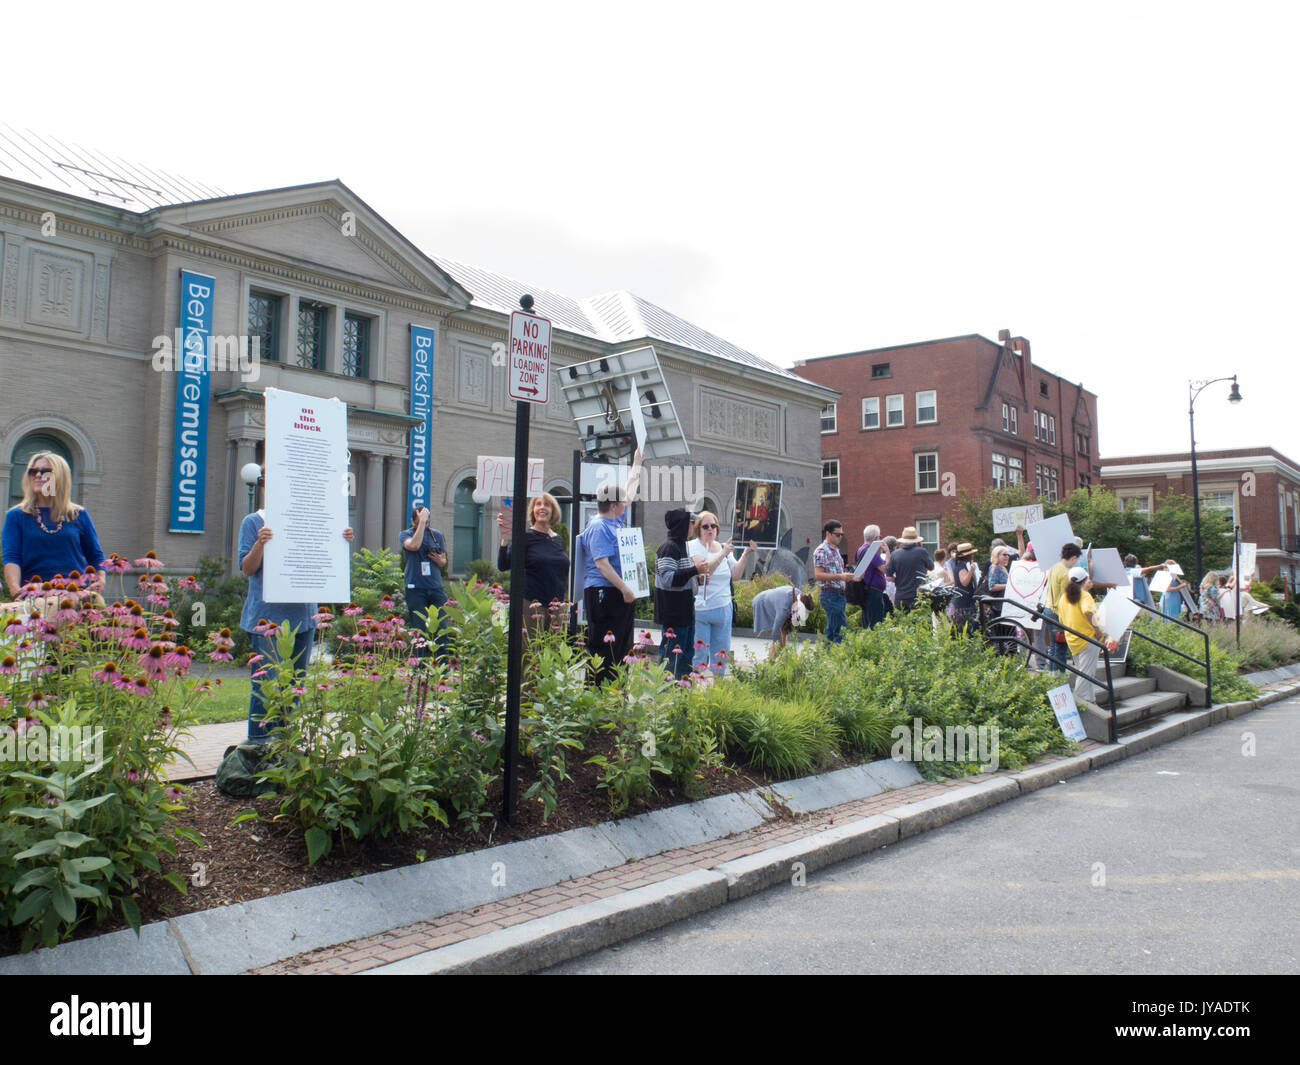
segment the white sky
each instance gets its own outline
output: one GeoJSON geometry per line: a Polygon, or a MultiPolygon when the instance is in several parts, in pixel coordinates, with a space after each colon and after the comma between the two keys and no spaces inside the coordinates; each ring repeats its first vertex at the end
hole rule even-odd
{"type": "Polygon", "coordinates": [[[625,287],[768,359],[789,366],[794,359],[975,332],[1027,336],[1038,364],[1098,392],[1102,456],[1187,449],[1187,379],[1239,374],[1245,403],[1228,406],[1226,385],[1210,387],[1196,404],[1199,447],[1271,445],[1300,462],[1295,327],[1300,237],[1297,162],[1300,4],[1281,2],[860,2],[851,4],[679,3],[319,3],[305,6],[234,0],[210,6],[135,2],[128,12],[98,4],[5,10],[4,121],[240,192],[339,177],[419,247],[579,297],[625,287]]]}

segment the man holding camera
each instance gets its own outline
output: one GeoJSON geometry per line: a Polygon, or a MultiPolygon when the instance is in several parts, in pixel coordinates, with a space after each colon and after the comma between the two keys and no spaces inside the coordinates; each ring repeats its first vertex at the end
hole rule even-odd
{"type": "MultiPolygon", "coordinates": [[[[416,505],[411,513],[411,524],[401,535],[405,577],[405,594],[408,610],[408,624],[422,632],[427,633],[427,615],[430,605],[441,610],[448,598],[443,586],[441,568],[446,565],[447,556],[444,538],[440,532],[429,527],[430,516],[427,507],[416,505]]],[[[440,655],[445,648],[445,642],[441,632],[446,626],[446,617],[440,617],[438,643],[440,655]]],[[[427,656],[429,649],[426,645],[420,652],[421,657],[427,656]]]]}

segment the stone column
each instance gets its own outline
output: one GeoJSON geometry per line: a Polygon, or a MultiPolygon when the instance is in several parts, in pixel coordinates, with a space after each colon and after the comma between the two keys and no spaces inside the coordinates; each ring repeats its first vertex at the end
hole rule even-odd
{"type": "Polygon", "coordinates": [[[405,509],[405,478],[404,459],[390,456],[385,458],[384,466],[386,479],[385,498],[384,546],[395,550],[397,537],[407,526],[408,515],[405,509]]]}
{"type": "Polygon", "coordinates": [[[371,551],[378,551],[383,545],[383,456],[374,452],[366,454],[366,477],[364,489],[364,513],[362,519],[362,545],[371,551]]]}
{"type": "MultiPolygon", "coordinates": [[[[249,439],[239,439],[234,442],[234,457],[232,513],[232,546],[231,551],[232,573],[239,571],[239,556],[238,552],[240,528],[248,510],[248,499],[247,486],[240,477],[240,473],[245,465],[256,460],[256,442],[249,439]]],[[[257,499],[255,491],[254,504],[256,508],[257,499]]]]}

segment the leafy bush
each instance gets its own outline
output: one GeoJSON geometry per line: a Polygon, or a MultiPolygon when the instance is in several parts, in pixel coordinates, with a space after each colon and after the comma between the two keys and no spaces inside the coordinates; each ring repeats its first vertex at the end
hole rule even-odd
{"type": "MultiPolygon", "coordinates": [[[[0,815],[0,926],[24,926],[23,951],[40,942],[50,947],[89,919],[100,923],[116,911],[138,932],[141,920],[137,899],[145,876],[161,874],[161,855],[174,855],[178,835],[203,844],[190,829],[173,824],[181,809],[181,790],[167,785],[165,768],[176,756],[194,704],[209,686],[186,676],[192,655],[169,637],[177,619],[164,617],[166,595],[156,594],[156,613],[132,602],[106,607],[75,578],[45,590],[56,593],[57,611],[48,607],[43,616],[0,618],[0,815]]],[[[183,893],[186,882],[175,872],[162,877],[183,893]]]]}
{"type": "Polygon", "coordinates": [[[823,703],[807,694],[792,699],[764,696],[752,686],[734,678],[721,678],[709,686],[692,693],[692,701],[697,704],[727,753],[770,775],[780,778],[806,775],[825,763],[835,750],[839,732],[823,703]]]}
{"type": "MultiPolygon", "coordinates": [[[[1220,702],[1253,698],[1257,693],[1255,686],[1238,676],[1244,659],[1234,648],[1228,649],[1211,639],[1209,649],[1213,699],[1220,702]]],[[[1205,672],[1203,667],[1135,635],[1130,643],[1128,661],[1133,664],[1139,675],[1145,675],[1147,667],[1154,662],[1204,683],[1205,672]]],[[[1200,660],[1204,660],[1205,646],[1203,638],[1197,633],[1152,617],[1138,617],[1132,626],[1135,633],[1144,633],[1200,660]]]]}

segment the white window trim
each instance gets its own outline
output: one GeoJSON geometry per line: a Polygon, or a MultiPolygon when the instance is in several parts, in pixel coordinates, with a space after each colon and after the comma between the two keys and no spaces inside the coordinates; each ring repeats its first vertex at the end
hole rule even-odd
{"type": "Polygon", "coordinates": [[[914,494],[922,494],[937,493],[939,489],[939,473],[937,457],[938,452],[918,452],[913,455],[914,483],[914,494]],[[921,457],[933,456],[935,461],[935,468],[933,472],[935,479],[935,486],[931,488],[921,488],[919,462],[921,457]]]}
{"type": "Polygon", "coordinates": [[[836,483],[836,492],[827,494],[824,490],[824,483],[821,498],[838,498],[840,495],[840,476],[839,459],[823,459],[823,469],[822,478],[823,482],[829,479],[825,472],[825,466],[830,463],[835,463],[835,472],[834,479],[836,483]]]}
{"type": "Polygon", "coordinates": [[[937,410],[937,389],[916,391],[914,397],[915,407],[914,424],[932,424],[937,423],[938,419],[937,410]],[[932,405],[935,415],[931,418],[922,419],[920,415],[921,405],[920,397],[923,395],[929,395],[935,397],[932,405]]]}
{"type": "Polygon", "coordinates": [[[823,428],[819,431],[824,435],[829,435],[838,431],[837,409],[837,402],[834,402],[824,405],[821,417],[825,418],[826,407],[830,407],[831,429],[823,428]]]}
{"type": "Polygon", "coordinates": [[[885,400],[885,417],[884,428],[906,428],[905,415],[905,394],[899,394],[894,394],[886,395],[885,400]],[[896,398],[899,402],[898,411],[900,415],[900,421],[896,424],[891,424],[889,419],[890,411],[889,401],[896,398]]]}
{"type": "Polygon", "coordinates": [[[861,426],[864,431],[874,431],[884,427],[881,420],[880,397],[864,397],[862,401],[862,421],[861,426]],[[870,426],[866,425],[867,409],[867,404],[875,402],[876,425],[870,426]]]}

